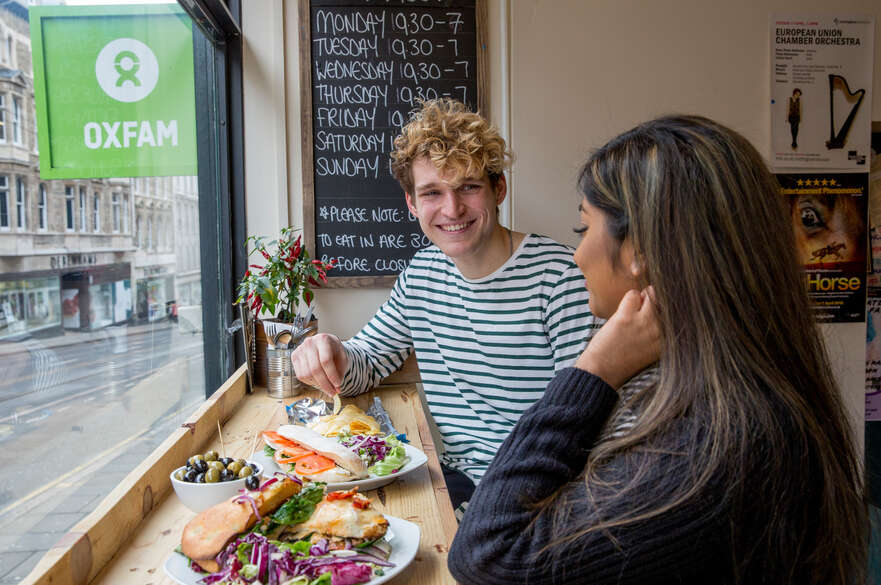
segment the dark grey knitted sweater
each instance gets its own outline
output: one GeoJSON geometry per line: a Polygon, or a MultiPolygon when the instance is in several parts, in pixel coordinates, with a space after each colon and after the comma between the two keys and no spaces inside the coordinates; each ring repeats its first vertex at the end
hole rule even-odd
{"type": "Polygon", "coordinates": [[[536,555],[554,535],[567,534],[566,526],[554,528],[550,514],[538,514],[531,504],[549,496],[565,484],[564,499],[572,509],[567,518],[582,522],[596,515],[587,500],[583,480],[579,479],[589,453],[616,407],[619,395],[599,378],[576,368],[566,368],[551,381],[543,398],[526,411],[500,449],[474,494],[449,553],[448,567],[461,585],[566,584],[605,584],[728,583],[732,575],[723,551],[727,550],[722,508],[715,493],[694,497],[689,503],[654,518],[613,532],[617,544],[606,535],[593,533],[555,550],[553,555],[536,555]]]}

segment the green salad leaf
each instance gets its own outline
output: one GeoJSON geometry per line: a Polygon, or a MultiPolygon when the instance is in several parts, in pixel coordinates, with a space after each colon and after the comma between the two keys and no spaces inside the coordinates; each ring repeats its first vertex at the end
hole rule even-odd
{"type": "Polygon", "coordinates": [[[404,466],[408,460],[405,449],[402,442],[390,434],[385,440],[387,444],[391,447],[383,460],[377,462],[367,469],[369,472],[377,476],[384,476],[390,474],[404,466]]]}
{"type": "Polygon", "coordinates": [[[280,525],[292,525],[304,522],[310,518],[316,506],[324,498],[324,483],[306,483],[299,493],[294,495],[277,510],[271,517],[272,524],[280,525]]]}

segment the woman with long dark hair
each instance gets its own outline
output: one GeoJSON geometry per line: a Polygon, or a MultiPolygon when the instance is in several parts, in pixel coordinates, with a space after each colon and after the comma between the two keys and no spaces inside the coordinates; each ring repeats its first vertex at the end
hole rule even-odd
{"type": "Polygon", "coordinates": [[[500,450],[472,498],[449,555],[449,568],[461,584],[562,583],[747,583],[848,585],[863,582],[868,528],[859,463],[822,341],[814,325],[800,275],[786,203],[758,152],[738,133],[702,117],[682,116],[652,120],[612,140],[589,158],[580,175],[582,239],[574,257],[586,278],[593,314],[610,319],[573,366],[561,371],[549,385],[543,398],[526,412],[500,450]]]}

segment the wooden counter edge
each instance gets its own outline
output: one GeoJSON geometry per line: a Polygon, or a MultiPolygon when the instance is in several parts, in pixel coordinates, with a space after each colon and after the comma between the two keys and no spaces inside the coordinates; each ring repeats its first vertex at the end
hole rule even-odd
{"type": "Polygon", "coordinates": [[[243,365],[215,392],[206,400],[192,416],[137,467],[101,502],[95,510],[78,523],[47,552],[27,577],[22,581],[22,585],[84,585],[91,582],[135,532],[142,521],[172,490],[168,477],[172,471],[211,440],[217,429],[217,420],[222,424],[229,418],[246,394],[247,382],[247,368],[243,365]]]}

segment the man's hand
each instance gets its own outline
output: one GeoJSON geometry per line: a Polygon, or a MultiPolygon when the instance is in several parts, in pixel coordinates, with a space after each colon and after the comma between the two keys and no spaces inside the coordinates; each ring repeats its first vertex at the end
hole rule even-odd
{"type": "Polygon", "coordinates": [[[295,375],[300,381],[318,388],[326,394],[332,396],[340,392],[340,386],[348,366],[348,360],[341,341],[336,336],[320,333],[305,339],[291,354],[291,359],[295,375]]]}
{"type": "Polygon", "coordinates": [[[630,290],[623,297],[616,311],[589,342],[587,347],[575,363],[575,367],[588,371],[601,378],[616,390],[631,377],[659,359],[661,351],[661,338],[660,327],[655,313],[654,292],[651,286],[643,291],[630,290]]]}

